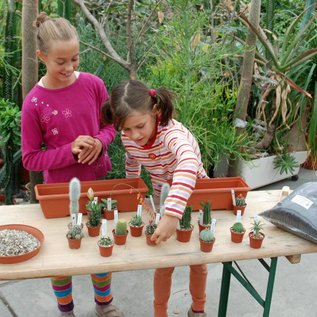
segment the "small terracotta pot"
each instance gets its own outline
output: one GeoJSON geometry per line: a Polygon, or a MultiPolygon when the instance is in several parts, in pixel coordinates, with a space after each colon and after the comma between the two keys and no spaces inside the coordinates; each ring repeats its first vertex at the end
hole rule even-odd
{"type": "Polygon", "coordinates": [[[152,246],[156,246],[156,243],[155,242],[151,240],[152,235],[148,234],[145,234],[146,238],[146,241],[148,245],[152,246]]]}
{"type": "Polygon", "coordinates": [[[136,237],[138,237],[142,236],[143,226],[144,228],[144,223],[140,226],[133,226],[129,225],[130,229],[131,236],[136,237]]]}
{"type": "Polygon", "coordinates": [[[96,226],[92,226],[87,223],[86,225],[88,230],[88,234],[90,237],[94,237],[99,236],[101,224],[100,222],[99,225],[95,227],[96,226]]]}
{"type": "Polygon", "coordinates": [[[103,246],[99,245],[99,242],[98,244],[100,255],[104,257],[108,257],[112,255],[113,247],[113,245],[107,246],[103,246]]]}
{"type": "Polygon", "coordinates": [[[114,218],[114,210],[107,210],[105,207],[103,210],[103,215],[104,219],[111,220],[115,219],[114,218]]]}
{"type": "Polygon", "coordinates": [[[191,237],[192,232],[194,228],[191,224],[191,229],[177,229],[176,232],[176,239],[180,242],[189,242],[191,237]]]}
{"type": "Polygon", "coordinates": [[[210,242],[204,241],[200,239],[199,238],[200,242],[200,250],[203,252],[210,252],[212,251],[215,240],[214,238],[214,240],[210,242]]]}
{"type": "Polygon", "coordinates": [[[261,248],[263,240],[264,240],[265,236],[265,234],[261,233],[260,232],[261,238],[254,238],[253,235],[253,231],[249,233],[249,235],[250,247],[253,248],[257,249],[261,248]]]}
{"type": "Polygon", "coordinates": [[[120,245],[124,245],[126,243],[127,237],[129,231],[127,229],[126,234],[122,235],[119,235],[115,234],[115,229],[112,230],[112,231],[114,239],[115,244],[120,245]]]}
{"type": "Polygon", "coordinates": [[[241,216],[243,216],[246,206],[246,205],[244,206],[233,206],[233,214],[236,215],[237,215],[237,211],[240,210],[241,210],[241,216]]]}
{"type": "Polygon", "coordinates": [[[200,224],[200,222],[198,221],[199,231],[200,232],[205,229],[209,228],[211,226],[209,225],[200,224]]]}
{"type": "Polygon", "coordinates": [[[79,249],[81,245],[81,240],[83,239],[73,239],[67,238],[70,250],[71,249],[79,249]]]}
{"type": "Polygon", "coordinates": [[[235,243],[241,243],[243,239],[245,232],[241,233],[233,231],[231,226],[230,230],[231,234],[231,241],[235,243]]]}

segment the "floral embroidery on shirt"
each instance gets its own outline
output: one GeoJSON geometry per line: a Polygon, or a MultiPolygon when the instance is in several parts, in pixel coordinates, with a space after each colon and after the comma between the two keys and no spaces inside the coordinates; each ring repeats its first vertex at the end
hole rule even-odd
{"type": "Polygon", "coordinates": [[[41,117],[41,122],[44,123],[48,123],[50,120],[50,116],[45,114],[42,114],[41,117]]]}
{"type": "Polygon", "coordinates": [[[55,117],[58,113],[58,111],[57,110],[53,110],[52,113],[55,117]]]}
{"type": "Polygon", "coordinates": [[[31,102],[36,103],[37,103],[38,100],[37,97],[32,97],[31,102]]]}
{"type": "Polygon", "coordinates": [[[67,108],[62,112],[66,119],[67,118],[72,117],[72,111],[68,108],[67,108]]]}
{"type": "Polygon", "coordinates": [[[51,130],[53,135],[58,135],[59,133],[57,128],[55,128],[51,130]]]}

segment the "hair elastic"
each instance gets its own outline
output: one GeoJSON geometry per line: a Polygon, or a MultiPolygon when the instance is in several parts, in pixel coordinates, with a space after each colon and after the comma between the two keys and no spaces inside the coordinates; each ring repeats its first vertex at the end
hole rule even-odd
{"type": "Polygon", "coordinates": [[[155,89],[151,89],[149,90],[149,94],[151,97],[155,97],[156,95],[156,90],[155,89]]]}

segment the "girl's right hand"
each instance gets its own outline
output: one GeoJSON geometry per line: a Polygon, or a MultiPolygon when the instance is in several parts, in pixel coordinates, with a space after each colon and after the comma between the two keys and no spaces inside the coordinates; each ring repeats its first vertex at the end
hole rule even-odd
{"type": "Polygon", "coordinates": [[[92,149],[94,145],[94,138],[88,135],[80,135],[72,142],[71,147],[72,153],[77,156],[81,153],[84,152],[84,153],[87,152],[89,153],[92,149]]]}
{"type": "Polygon", "coordinates": [[[166,241],[175,233],[179,220],[179,219],[173,216],[167,215],[165,214],[159,222],[157,228],[153,234],[151,238],[151,240],[158,244],[162,241],[166,241]]]}

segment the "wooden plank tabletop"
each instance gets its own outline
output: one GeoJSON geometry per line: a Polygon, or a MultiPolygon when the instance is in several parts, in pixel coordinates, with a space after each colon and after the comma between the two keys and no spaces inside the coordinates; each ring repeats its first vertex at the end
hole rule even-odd
{"type": "MultiPolygon", "coordinates": [[[[33,226],[42,231],[45,236],[45,240],[38,255],[27,261],[15,264],[0,264],[0,280],[46,277],[63,274],[68,275],[77,275],[110,271],[125,271],[194,264],[224,262],[236,260],[243,260],[281,256],[289,256],[296,255],[297,262],[300,254],[317,252],[317,245],[280,229],[263,220],[264,224],[264,232],[266,236],[262,248],[257,250],[250,248],[247,234],[254,215],[275,205],[280,196],[280,190],[272,190],[268,191],[250,191],[247,196],[247,207],[242,221],[248,230],[241,244],[231,243],[229,228],[236,221],[232,211],[213,211],[212,217],[217,219],[215,244],[211,253],[202,253],[199,248],[197,219],[198,213],[193,214],[194,231],[190,243],[179,243],[173,235],[168,241],[152,248],[146,244],[144,233],[141,237],[136,238],[128,236],[126,246],[114,246],[113,255],[108,258],[100,257],[97,245],[98,238],[88,237],[85,226],[85,234],[80,250],[70,250],[65,236],[70,218],[45,219],[38,204],[26,205],[0,206],[0,225],[17,223],[33,226]]],[[[128,220],[135,212],[125,212],[118,215],[128,220]]],[[[113,222],[108,220],[108,232],[113,228],[113,222]]],[[[87,221],[85,216],[83,222],[87,221]]]]}

